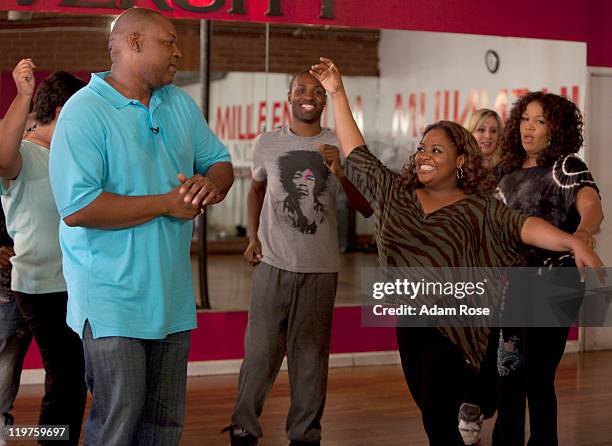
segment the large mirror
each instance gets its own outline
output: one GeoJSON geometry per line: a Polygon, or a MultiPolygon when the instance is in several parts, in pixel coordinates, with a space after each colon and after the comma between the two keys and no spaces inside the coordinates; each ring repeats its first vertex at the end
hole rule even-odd
{"type": "MultiPolygon", "coordinates": [[[[206,243],[201,243],[194,237],[192,259],[197,305],[207,311],[232,311],[248,309],[251,266],[241,257],[246,244],[246,195],[250,185],[251,144],[259,132],[290,123],[287,94],[290,76],[307,68],[321,56],[332,57],[343,72],[354,114],[371,148],[389,167],[399,170],[413,151],[426,124],[443,118],[464,123],[473,111],[481,107],[493,108],[505,119],[514,100],[525,91],[544,89],[566,95],[584,109],[586,74],[586,47],[585,43],[406,31],[364,30],[341,27],[210,21],[205,28],[200,20],[175,20],[183,57],[175,82],[201,104],[202,94],[201,43],[208,43],[209,125],[231,150],[235,171],[235,184],[224,202],[209,209],[205,223],[206,243]],[[200,276],[202,260],[206,266],[207,277],[200,276]]],[[[0,12],[2,48],[0,90],[0,118],[15,94],[10,76],[13,66],[22,57],[30,57],[36,62],[40,78],[57,69],[68,70],[88,80],[89,73],[108,69],[107,34],[114,16],[0,12]]],[[[373,233],[373,219],[365,220],[342,204],[338,212],[340,249],[343,253],[336,305],[359,305],[359,268],[377,265],[373,233]]],[[[329,108],[323,116],[324,125],[334,127],[329,108]]]]}
{"type": "MultiPolygon", "coordinates": [[[[250,295],[250,272],[252,268],[243,258],[242,253],[247,245],[247,211],[246,198],[251,182],[250,166],[253,140],[261,132],[290,124],[291,119],[287,95],[291,75],[305,70],[322,55],[333,58],[345,67],[347,87],[356,93],[350,97],[357,108],[357,116],[363,129],[373,132],[375,128],[376,107],[378,100],[378,31],[293,25],[274,25],[222,22],[212,22],[210,37],[211,56],[210,67],[210,126],[231,151],[235,170],[234,186],[224,202],[211,208],[207,215],[208,300],[212,309],[226,311],[247,309],[250,295]]],[[[336,305],[358,305],[359,268],[364,265],[376,265],[371,227],[347,207],[346,197],[340,194],[337,216],[339,241],[342,263],[336,305]]],[[[200,83],[183,86],[197,101],[201,94],[200,83]]],[[[330,111],[326,109],[321,120],[324,127],[333,127],[330,111]]]]}
{"type": "MultiPolygon", "coordinates": [[[[213,26],[210,95],[210,124],[232,152],[236,169],[236,181],[228,200],[210,210],[208,218],[208,285],[211,307],[220,311],[248,308],[250,266],[243,260],[241,254],[246,245],[246,196],[250,182],[249,168],[252,141],[259,132],[289,124],[290,117],[287,96],[290,75],[305,70],[321,56],[332,58],[342,71],[356,120],[372,150],[392,169],[400,170],[417,145],[425,125],[444,118],[466,124],[472,112],[483,107],[495,109],[504,121],[517,97],[529,90],[545,89],[568,96],[583,109],[585,94],[586,47],[583,43],[409,31],[369,30],[301,25],[268,25],[214,22],[213,26]]],[[[343,253],[336,305],[359,305],[360,267],[377,265],[373,233],[373,218],[367,220],[347,208],[345,201],[338,213],[340,249],[343,253]]],[[[323,117],[323,126],[334,127],[329,106],[323,117]]]]}

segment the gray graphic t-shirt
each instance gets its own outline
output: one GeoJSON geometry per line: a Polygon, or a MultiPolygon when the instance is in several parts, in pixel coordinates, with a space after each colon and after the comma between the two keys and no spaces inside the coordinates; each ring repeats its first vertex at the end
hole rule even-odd
{"type": "Polygon", "coordinates": [[[318,273],[337,272],[339,268],[339,251],[336,223],[336,200],[340,186],[335,176],[329,172],[318,149],[317,144],[328,144],[339,146],[336,136],[330,129],[323,129],[320,134],[312,137],[302,137],[295,135],[287,126],[279,129],[261,134],[254,142],[253,153],[252,176],[257,181],[267,181],[266,193],[261,215],[258,236],[262,244],[263,261],[271,266],[288,271],[303,273],[318,273]]]}

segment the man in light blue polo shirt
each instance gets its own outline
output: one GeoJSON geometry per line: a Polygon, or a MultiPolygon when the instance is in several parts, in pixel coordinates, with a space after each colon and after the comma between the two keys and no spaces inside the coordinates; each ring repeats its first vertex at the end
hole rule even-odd
{"type": "Polygon", "coordinates": [[[89,85],[66,104],[59,119],[52,144],[50,170],[53,193],[62,219],[60,234],[64,271],[69,293],[67,323],[83,338],[86,364],[86,381],[94,397],[85,432],[85,445],[178,444],[183,426],[189,332],[196,324],[189,251],[192,232],[192,220],[204,206],[222,201],[233,182],[233,170],[227,150],[208,128],[197,106],[188,95],[171,85],[181,53],[176,44],[176,30],[169,20],[157,13],[143,8],[134,8],[123,13],[116,21],[109,40],[112,67],[110,72],[94,74],[89,85]]]}

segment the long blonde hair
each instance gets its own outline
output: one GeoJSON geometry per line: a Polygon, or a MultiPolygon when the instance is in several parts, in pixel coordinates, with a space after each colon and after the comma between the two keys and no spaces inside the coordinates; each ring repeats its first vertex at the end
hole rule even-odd
{"type": "Polygon", "coordinates": [[[500,117],[494,110],[483,108],[474,112],[470,117],[466,126],[466,128],[472,135],[482,122],[487,118],[492,117],[496,120],[498,127],[498,135],[497,144],[490,158],[490,163],[488,168],[492,168],[500,162],[502,155],[503,125],[500,117]]]}

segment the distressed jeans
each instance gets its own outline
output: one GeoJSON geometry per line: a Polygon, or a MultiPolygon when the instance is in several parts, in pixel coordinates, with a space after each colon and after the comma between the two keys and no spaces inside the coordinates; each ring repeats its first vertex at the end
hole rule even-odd
{"type": "Polygon", "coordinates": [[[0,445],[4,436],[2,426],[6,424],[6,419],[16,397],[19,387],[23,361],[32,339],[32,336],[23,319],[12,294],[6,290],[0,297],[0,445]]]}

